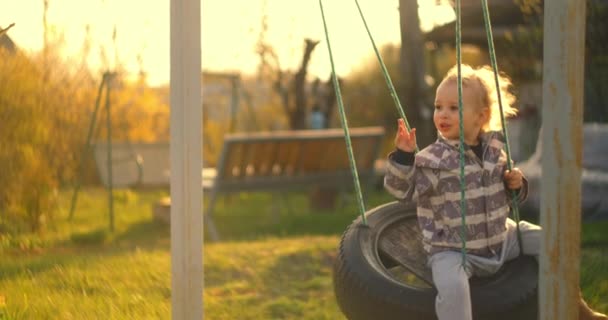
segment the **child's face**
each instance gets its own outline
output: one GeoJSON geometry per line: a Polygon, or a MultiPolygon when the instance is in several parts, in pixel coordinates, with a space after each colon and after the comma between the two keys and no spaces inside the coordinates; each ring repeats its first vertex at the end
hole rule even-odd
{"type": "MultiPolygon", "coordinates": [[[[440,133],[447,139],[459,139],[459,120],[458,101],[457,82],[453,80],[448,80],[442,82],[437,89],[434,114],[433,118],[435,126],[440,133]]],[[[488,108],[482,108],[479,96],[479,88],[473,87],[463,87],[463,99],[464,141],[469,145],[476,145],[477,143],[479,134],[483,125],[489,116],[489,112],[488,108]]]]}

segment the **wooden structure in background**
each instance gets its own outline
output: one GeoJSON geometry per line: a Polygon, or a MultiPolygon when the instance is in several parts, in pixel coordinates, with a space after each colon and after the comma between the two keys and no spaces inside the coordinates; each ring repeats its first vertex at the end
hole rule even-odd
{"type": "MultiPolygon", "coordinates": [[[[249,134],[233,134],[226,137],[216,170],[203,169],[203,190],[209,191],[209,202],[205,211],[205,223],[211,239],[218,240],[220,235],[214,225],[212,217],[216,199],[220,194],[241,192],[264,191],[281,191],[306,188],[312,186],[334,187],[338,189],[349,189],[354,187],[342,128],[321,130],[278,131],[249,134]]],[[[364,128],[351,128],[350,133],[357,169],[362,185],[370,186],[375,177],[375,162],[378,157],[384,134],[383,127],[366,127],[364,128]]]]}

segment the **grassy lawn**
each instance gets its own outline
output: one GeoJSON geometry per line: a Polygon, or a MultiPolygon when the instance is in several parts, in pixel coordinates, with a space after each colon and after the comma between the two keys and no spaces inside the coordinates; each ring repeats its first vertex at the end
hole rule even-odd
{"type": "MultiPolygon", "coordinates": [[[[78,208],[71,223],[67,221],[70,191],[61,194],[59,203],[60,217],[41,234],[16,236],[0,235],[0,319],[170,319],[170,239],[168,226],[151,219],[152,204],[168,192],[162,190],[134,191],[119,190],[115,194],[116,231],[108,232],[107,197],[103,189],[88,189],[81,193],[78,208]]],[[[204,306],[207,319],[343,319],[334,299],[331,277],[331,268],[341,232],[358,214],[352,196],[343,198],[336,211],[310,212],[306,193],[291,193],[285,199],[267,194],[243,194],[223,198],[218,201],[216,222],[225,241],[218,243],[204,242],[204,306]]],[[[591,306],[608,313],[608,222],[583,226],[583,245],[581,283],[591,306]]],[[[368,208],[392,200],[382,191],[370,195],[368,208]]]]}

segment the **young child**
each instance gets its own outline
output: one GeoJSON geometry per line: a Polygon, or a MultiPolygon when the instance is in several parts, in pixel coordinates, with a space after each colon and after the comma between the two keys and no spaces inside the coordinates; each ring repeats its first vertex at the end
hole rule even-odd
{"type": "MultiPolygon", "coordinates": [[[[387,191],[400,200],[405,201],[417,200],[417,215],[423,238],[423,245],[428,254],[428,263],[432,270],[433,280],[438,292],[435,307],[439,320],[469,320],[473,318],[468,280],[472,275],[487,276],[496,273],[504,262],[516,258],[520,250],[517,240],[516,223],[508,218],[511,189],[515,193],[519,202],[526,200],[528,183],[519,169],[507,170],[506,155],[503,149],[504,141],[493,71],[489,67],[473,68],[463,64],[461,68],[463,88],[463,122],[465,158],[466,244],[467,254],[466,265],[462,267],[461,238],[462,221],[460,207],[461,196],[459,138],[459,115],[456,66],[450,70],[437,88],[433,120],[438,133],[438,140],[414,155],[416,144],[416,129],[408,132],[402,119],[398,119],[398,131],[395,138],[396,150],[389,154],[384,184],[387,191]]],[[[521,220],[519,224],[522,238],[523,254],[538,256],[540,248],[540,227],[521,220]]],[[[506,76],[500,76],[500,90],[503,103],[503,111],[507,117],[516,114],[516,109],[512,108],[515,98],[508,90],[512,83],[506,76]]],[[[603,315],[594,312],[580,299],[580,319],[608,319],[603,315]]]]}

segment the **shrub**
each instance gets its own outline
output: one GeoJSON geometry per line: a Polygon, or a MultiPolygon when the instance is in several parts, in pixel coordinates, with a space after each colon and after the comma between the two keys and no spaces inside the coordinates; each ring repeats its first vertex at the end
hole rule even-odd
{"type": "Polygon", "coordinates": [[[74,175],[76,159],[74,149],[82,143],[74,132],[82,131],[83,124],[79,115],[83,113],[83,105],[89,104],[92,99],[85,80],[89,75],[81,71],[73,72],[66,66],[57,62],[51,54],[43,58],[38,56],[28,56],[18,51],[13,53],[0,49],[0,138],[0,161],[3,167],[0,173],[0,229],[18,232],[27,229],[34,231],[40,230],[44,222],[52,218],[55,192],[61,182],[69,180],[74,175]]]}

